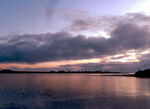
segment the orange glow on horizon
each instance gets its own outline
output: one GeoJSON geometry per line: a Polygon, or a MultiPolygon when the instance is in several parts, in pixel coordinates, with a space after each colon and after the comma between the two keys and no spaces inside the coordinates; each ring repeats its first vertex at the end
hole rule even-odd
{"type": "Polygon", "coordinates": [[[46,62],[39,63],[33,64],[19,63],[10,63],[0,64],[1,68],[5,68],[4,69],[12,67],[17,67],[22,69],[27,68],[34,68],[32,69],[37,68],[54,68],[58,67],[62,65],[72,65],[79,64],[94,63],[99,63],[101,60],[98,58],[94,58],[92,59],[77,60],[68,60],[60,61],[46,62]]]}
{"type": "MultiPolygon", "coordinates": [[[[24,63],[1,63],[0,66],[3,70],[4,69],[16,67],[22,69],[28,68],[32,69],[43,68],[57,68],[64,65],[73,65],[80,64],[95,63],[99,64],[104,63],[111,63],[115,62],[124,63],[131,63],[140,62],[139,57],[140,56],[145,54],[150,53],[150,51],[149,50],[140,52],[140,53],[135,52],[134,50],[130,50],[130,51],[125,52],[127,53],[112,55],[113,56],[108,56],[101,58],[84,59],[80,60],[68,60],[58,61],[44,62],[32,64],[24,63]]],[[[81,68],[77,68],[75,69],[79,69],[81,68]]]]}

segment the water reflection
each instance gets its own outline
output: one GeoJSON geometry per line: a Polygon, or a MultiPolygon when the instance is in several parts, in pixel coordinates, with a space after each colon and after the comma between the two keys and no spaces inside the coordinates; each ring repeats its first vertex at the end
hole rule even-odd
{"type": "Polygon", "coordinates": [[[16,109],[29,108],[44,109],[42,108],[63,109],[119,109],[142,109],[140,108],[149,109],[150,107],[149,101],[150,99],[150,79],[144,79],[132,77],[114,76],[105,76],[90,74],[91,75],[77,74],[62,75],[54,74],[14,74],[10,75],[6,74],[2,74],[0,77],[0,108],[14,108],[16,109]]]}

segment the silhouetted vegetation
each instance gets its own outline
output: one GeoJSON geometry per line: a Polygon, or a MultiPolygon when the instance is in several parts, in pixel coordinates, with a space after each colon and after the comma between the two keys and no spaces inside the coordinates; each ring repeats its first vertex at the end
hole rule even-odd
{"type": "Polygon", "coordinates": [[[58,71],[51,71],[47,72],[41,71],[14,71],[7,69],[3,69],[5,70],[1,70],[0,73],[120,73],[118,72],[103,71],[66,71],[62,70],[58,71]]]}
{"type": "Polygon", "coordinates": [[[139,77],[150,78],[150,69],[147,69],[142,71],[140,70],[134,74],[136,75],[134,76],[139,77]]]}

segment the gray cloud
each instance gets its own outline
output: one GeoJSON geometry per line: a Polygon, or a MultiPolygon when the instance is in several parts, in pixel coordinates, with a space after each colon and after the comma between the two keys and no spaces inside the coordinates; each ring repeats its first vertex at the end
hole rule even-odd
{"type": "Polygon", "coordinates": [[[58,69],[69,70],[67,69],[71,70],[75,70],[88,71],[94,71],[92,70],[97,71],[106,71],[121,72],[126,72],[133,73],[140,69],[143,69],[143,66],[141,66],[141,63],[123,63],[115,62],[112,62],[108,63],[91,63],[85,64],[69,65],[63,65],[58,68],[58,69]]]}
{"type": "Polygon", "coordinates": [[[64,28],[68,31],[78,32],[81,31],[98,31],[103,30],[107,32],[112,32],[116,27],[117,26],[121,23],[123,24],[127,24],[129,23],[135,25],[141,26],[148,27],[150,26],[150,16],[140,13],[129,13],[122,16],[97,16],[91,17],[93,16],[89,16],[86,14],[84,14],[84,16],[77,18],[73,19],[73,20],[72,24],[68,27],[64,28]]]}
{"type": "MultiPolygon", "coordinates": [[[[110,31],[111,38],[107,39],[100,37],[92,37],[88,38],[85,36],[81,35],[75,36],[65,32],[43,34],[33,35],[19,35],[11,36],[3,38],[0,39],[0,61],[1,63],[6,62],[18,62],[33,63],[50,61],[80,59],[97,58],[124,52],[128,50],[132,50],[133,49],[138,51],[148,49],[150,46],[150,35],[149,28],[147,25],[150,23],[145,23],[145,24],[142,22],[147,22],[149,21],[149,17],[142,14],[129,14],[131,15],[127,15],[121,19],[121,17],[116,18],[118,17],[113,18],[109,20],[107,19],[108,23],[113,24],[114,26],[112,30],[113,31],[110,31]],[[112,19],[115,20],[117,21],[112,21],[112,19]],[[118,23],[113,23],[113,22],[117,22],[118,23]]],[[[89,22],[83,21],[78,21],[76,20],[74,25],[78,25],[80,24],[84,26],[84,29],[87,29],[89,22]]]]}
{"type": "Polygon", "coordinates": [[[54,27],[54,17],[53,19],[55,12],[56,6],[58,5],[61,0],[47,0],[47,7],[45,11],[46,19],[46,23],[48,27],[49,25],[49,29],[50,28],[54,27]]]}
{"type": "Polygon", "coordinates": [[[106,39],[98,38],[89,38],[89,39],[84,36],[78,36],[74,37],[69,34],[65,33],[57,33],[55,34],[48,34],[34,35],[30,35],[14,36],[1,39],[0,48],[0,62],[23,62],[32,63],[48,61],[64,60],[71,59],[79,59],[96,57],[100,54],[98,53],[104,54],[102,50],[104,45],[101,43],[99,43],[99,41],[102,42],[106,39]]]}
{"type": "Polygon", "coordinates": [[[52,16],[55,8],[60,1],[61,0],[48,0],[46,12],[46,16],[47,14],[50,18],[52,16]]]}

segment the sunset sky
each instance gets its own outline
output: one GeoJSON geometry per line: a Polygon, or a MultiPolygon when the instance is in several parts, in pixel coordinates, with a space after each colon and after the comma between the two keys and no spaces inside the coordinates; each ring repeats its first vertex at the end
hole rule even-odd
{"type": "Polygon", "coordinates": [[[106,70],[113,71],[130,72],[134,72],[140,69],[145,69],[150,68],[150,0],[0,0],[0,69],[27,70],[42,70],[46,71],[53,70],[106,70]]]}

